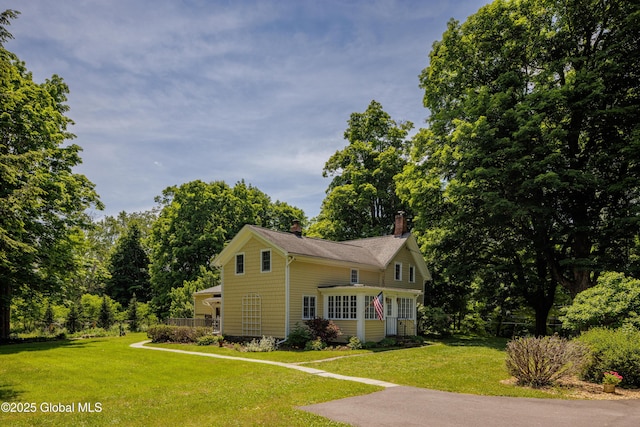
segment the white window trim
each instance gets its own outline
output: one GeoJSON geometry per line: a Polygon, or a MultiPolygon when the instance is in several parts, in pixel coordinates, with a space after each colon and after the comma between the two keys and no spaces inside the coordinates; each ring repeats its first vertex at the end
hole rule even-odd
{"type": "Polygon", "coordinates": [[[325,310],[327,314],[325,317],[331,320],[357,320],[358,316],[357,307],[357,296],[353,294],[338,294],[334,295],[329,295],[325,297],[325,310]],[[333,299],[333,315],[330,314],[330,300],[333,299]],[[336,304],[336,300],[339,296],[341,302],[339,306],[336,304]],[[346,311],[348,317],[343,317],[346,311]]]}
{"type": "Polygon", "coordinates": [[[411,283],[415,283],[416,281],[416,267],[413,265],[409,265],[409,282],[411,283]]]}
{"type": "Polygon", "coordinates": [[[309,320],[313,319],[318,316],[317,315],[317,297],[314,295],[303,295],[302,298],[302,319],[305,320],[309,320]],[[308,298],[310,302],[311,300],[313,303],[312,307],[310,304],[309,308],[313,307],[313,315],[312,315],[305,317],[304,313],[305,311],[305,299],[307,299],[308,298]]]}
{"type": "Polygon", "coordinates": [[[415,320],[415,314],[416,308],[415,310],[416,303],[414,298],[409,298],[401,297],[397,299],[398,315],[397,317],[402,320],[415,320]],[[408,306],[403,305],[401,302],[403,300],[409,301],[408,306]],[[405,317],[407,313],[404,313],[404,311],[408,311],[409,317],[405,317]]]}
{"type": "Polygon", "coordinates": [[[234,267],[235,275],[244,275],[246,271],[246,256],[244,252],[240,253],[237,253],[234,259],[235,263],[234,267]],[[243,269],[242,273],[238,273],[238,256],[239,256],[242,255],[243,259],[243,269]]]}
{"type": "Polygon", "coordinates": [[[394,265],[394,280],[397,281],[402,281],[402,263],[400,262],[396,262],[394,265]],[[400,275],[396,274],[399,266],[399,274],[400,275]]]}
{"type": "Polygon", "coordinates": [[[271,249],[264,249],[260,251],[260,269],[261,273],[268,273],[272,271],[272,262],[271,249]],[[263,269],[264,265],[263,261],[264,253],[269,253],[269,269],[267,270],[263,269]]]}
{"type": "Polygon", "coordinates": [[[351,284],[355,284],[359,283],[359,270],[357,269],[351,269],[350,274],[350,282],[351,284]],[[355,271],[356,279],[354,282],[353,277],[355,271]]]}

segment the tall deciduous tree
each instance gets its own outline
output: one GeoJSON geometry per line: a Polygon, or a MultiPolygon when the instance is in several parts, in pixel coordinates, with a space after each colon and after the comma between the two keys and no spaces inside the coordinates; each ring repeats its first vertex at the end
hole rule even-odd
{"type": "Polygon", "coordinates": [[[424,104],[430,110],[429,129],[423,130],[415,140],[413,161],[400,180],[401,193],[411,202],[420,229],[440,229],[442,235],[465,246],[465,256],[485,262],[475,254],[484,251],[484,258],[505,258],[501,265],[525,292],[535,289],[537,305],[537,333],[545,333],[542,329],[558,283],[573,296],[593,285],[602,269],[619,270],[629,265],[628,251],[638,233],[640,177],[640,66],[639,57],[640,5],[634,1],[591,1],[527,0],[506,2],[498,0],[484,7],[463,24],[451,20],[441,41],[434,43],[429,65],[420,76],[421,86],[425,91],[424,104]],[[469,240],[460,230],[466,228],[486,237],[479,241],[469,240]]]}
{"type": "Polygon", "coordinates": [[[322,205],[320,214],[309,230],[309,234],[333,240],[344,240],[388,234],[392,231],[395,214],[399,211],[407,211],[407,206],[400,201],[396,194],[394,176],[401,172],[406,162],[405,152],[408,132],[414,127],[411,122],[395,122],[382,108],[382,104],[372,100],[365,112],[351,114],[344,137],[349,143],[345,148],[333,154],[325,164],[323,176],[333,176],[322,205]]]}
{"type": "Polygon", "coordinates": [[[169,314],[172,289],[182,287],[185,281],[195,281],[200,276],[210,270],[210,259],[222,250],[225,242],[229,240],[246,224],[253,224],[288,231],[294,218],[305,222],[304,211],[281,202],[272,203],[270,197],[254,187],[241,182],[232,187],[221,181],[207,183],[197,180],[178,186],[168,187],[156,200],[161,206],[159,217],[153,225],[150,237],[151,253],[151,264],[152,302],[157,315],[162,319],[169,314]]]}
{"type": "Polygon", "coordinates": [[[65,105],[68,88],[61,78],[55,75],[40,84],[35,83],[23,63],[12,53],[5,49],[4,44],[11,35],[5,28],[18,14],[8,10],[0,14],[0,311],[0,338],[8,337],[10,330],[10,309],[12,296],[36,289],[55,289],[63,284],[61,278],[72,273],[74,268],[73,255],[74,242],[70,234],[72,230],[85,226],[89,221],[84,212],[90,205],[99,203],[92,183],[85,176],[71,172],[72,168],[81,162],[79,145],[65,143],[75,136],[66,129],[72,122],[65,114],[69,108],[65,105]]]}
{"type": "Polygon", "coordinates": [[[126,233],[117,243],[116,247],[111,257],[109,265],[110,279],[107,280],[105,292],[112,298],[124,306],[129,302],[134,295],[143,302],[147,302],[151,295],[149,268],[149,258],[142,245],[140,239],[140,231],[137,225],[133,224],[126,233]]]}

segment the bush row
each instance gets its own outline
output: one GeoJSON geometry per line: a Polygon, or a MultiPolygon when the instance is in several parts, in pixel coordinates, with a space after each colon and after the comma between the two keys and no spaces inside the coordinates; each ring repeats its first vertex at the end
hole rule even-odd
{"type": "Polygon", "coordinates": [[[201,338],[207,335],[212,335],[211,328],[201,327],[172,326],[168,325],[156,325],[148,328],[147,335],[154,343],[168,342],[185,343],[196,343],[201,338]]]}

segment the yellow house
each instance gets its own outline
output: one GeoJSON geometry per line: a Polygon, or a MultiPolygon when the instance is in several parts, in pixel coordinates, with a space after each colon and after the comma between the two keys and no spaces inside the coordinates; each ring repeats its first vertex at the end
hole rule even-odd
{"type": "Polygon", "coordinates": [[[220,330],[223,335],[252,337],[269,336],[285,339],[292,329],[306,320],[321,317],[332,320],[342,331],[343,337],[356,336],[363,341],[378,341],[389,335],[416,335],[416,306],[424,288],[424,282],[430,279],[430,274],[414,237],[407,229],[405,216],[398,215],[394,235],[339,242],[303,237],[298,223],[294,224],[291,233],[275,231],[247,224],[212,262],[221,270],[221,291],[220,330]]]}

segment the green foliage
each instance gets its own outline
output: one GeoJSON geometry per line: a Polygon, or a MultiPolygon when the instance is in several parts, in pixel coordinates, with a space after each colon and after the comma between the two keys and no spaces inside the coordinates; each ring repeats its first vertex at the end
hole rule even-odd
{"type": "Polygon", "coordinates": [[[311,341],[313,338],[310,330],[307,326],[296,323],[295,327],[291,330],[286,340],[287,344],[293,348],[298,348],[300,349],[305,348],[307,342],[311,341]]]}
{"type": "Polygon", "coordinates": [[[140,231],[137,225],[133,224],[129,228],[126,234],[119,239],[110,258],[109,267],[110,278],[106,284],[105,292],[116,301],[123,305],[127,304],[134,294],[143,302],[149,301],[150,293],[150,282],[148,270],[149,263],[149,259],[141,243],[140,231]]]}
{"type": "Polygon", "coordinates": [[[607,272],[600,275],[595,286],[578,294],[571,305],[564,310],[564,314],[560,319],[563,324],[563,328],[572,331],[582,331],[594,326],[617,328],[626,325],[640,327],[640,280],[627,277],[622,273],[607,272]]]}
{"type": "Polygon", "coordinates": [[[48,300],[46,307],[43,319],[43,324],[44,328],[48,330],[52,328],[54,326],[55,320],[53,308],[50,302],[48,300]]]}
{"type": "Polygon", "coordinates": [[[195,343],[200,338],[211,334],[211,329],[203,327],[193,327],[173,326],[160,324],[152,326],[147,329],[147,336],[155,343],[167,342],[184,343],[195,343]]]}
{"type": "Polygon", "coordinates": [[[140,320],[138,312],[138,305],[137,300],[135,294],[134,294],[129,303],[127,310],[127,319],[130,332],[139,332],[140,320]]]}
{"type": "Polygon", "coordinates": [[[443,336],[443,337],[451,335],[451,319],[449,315],[447,315],[443,309],[439,307],[426,306],[419,304],[417,309],[418,317],[418,329],[422,334],[443,336]]]}
{"type": "Polygon", "coordinates": [[[585,362],[585,357],[588,351],[586,347],[577,342],[572,342],[557,336],[545,337],[524,337],[513,340],[508,343],[506,349],[507,354],[506,366],[509,373],[517,378],[519,384],[535,387],[542,387],[552,384],[560,378],[577,373],[585,362]]]}
{"type": "Polygon", "coordinates": [[[331,320],[317,317],[317,318],[306,320],[304,323],[309,329],[311,336],[315,339],[320,339],[322,342],[327,343],[335,341],[342,333],[337,325],[333,322],[331,320]]]}
{"type": "Polygon", "coordinates": [[[113,325],[114,321],[114,314],[111,305],[107,299],[109,297],[104,296],[101,303],[100,308],[98,319],[98,326],[104,329],[109,329],[113,325]]]}
{"type": "Polygon", "coordinates": [[[383,348],[394,347],[398,344],[396,339],[392,337],[385,337],[377,343],[377,346],[383,348]]]}
{"type": "Polygon", "coordinates": [[[64,114],[68,111],[67,101],[68,87],[59,76],[55,75],[39,84],[34,82],[31,74],[17,56],[6,50],[2,43],[12,36],[6,28],[18,14],[12,11],[4,11],[0,18],[0,126],[0,248],[0,338],[9,337],[11,299],[37,291],[58,291],[79,266],[74,252],[77,242],[73,234],[90,222],[84,211],[92,206],[102,208],[93,185],[84,175],[73,173],[73,168],[81,163],[80,146],[67,142],[75,136],[66,129],[73,121],[64,114]]]}
{"type": "Polygon", "coordinates": [[[347,240],[388,234],[393,231],[394,217],[398,211],[407,211],[408,206],[396,197],[394,176],[401,172],[406,160],[404,153],[408,133],[413,127],[412,122],[395,122],[382,108],[381,104],[372,100],[364,113],[352,113],[344,137],[349,143],[345,148],[332,155],[326,163],[323,172],[324,177],[333,176],[318,217],[309,229],[308,235],[334,240],[347,240]]]}
{"type": "Polygon", "coordinates": [[[224,337],[221,335],[207,335],[197,339],[197,345],[200,346],[211,346],[209,345],[221,346],[223,341],[224,341],[224,337]]]}
{"type": "Polygon", "coordinates": [[[268,196],[256,188],[239,181],[233,188],[221,181],[207,183],[198,180],[176,186],[166,188],[156,200],[161,209],[158,218],[153,224],[149,238],[151,250],[151,263],[150,270],[153,293],[152,303],[159,318],[167,317],[171,309],[171,290],[182,286],[187,282],[196,280],[203,275],[203,269],[211,271],[210,262],[212,257],[223,249],[225,242],[231,239],[245,224],[254,224],[288,231],[293,217],[305,222],[303,211],[281,202],[272,203],[268,196]]]}
{"type": "Polygon", "coordinates": [[[639,2],[621,1],[603,8],[601,2],[564,3],[550,0],[496,1],[482,8],[463,23],[451,20],[441,40],[434,42],[428,65],[420,75],[425,107],[429,109],[428,129],[421,130],[414,139],[409,164],[397,178],[398,194],[414,213],[414,229],[421,233],[421,242],[436,266],[442,283],[470,287],[476,280],[494,291],[485,294],[495,306],[515,297],[521,298],[536,311],[536,334],[546,334],[545,322],[559,284],[572,296],[594,285],[594,271],[605,269],[623,271],[630,262],[629,253],[639,232],[640,150],[638,76],[639,66],[634,54],[639,26],[639,2]]]}
{"type": "Polygon", "coordinates": [[[358,350],[363,348],[363,344],[359,338],[357,337],[350,337],[347,345],[349,349],[354,350],[358,350]]]}
{"type": "Polygon", "coordinates": [[[174,318],[190,318],[194,316],[194,300],[193,294],[198,291],[215,286],[218,282],[218,273],[201,266],[200,269],[200,274],[194,281],[185,281],[183,285],[172,289],[169,293],[170,301],[170,306],[169,317],[174,318]]]}
{"type": "Polygon", "coordinates": [[[69,311],[68,315],[66,319],[65,325],[69,333],[74,333],[82,329],[82,321],[81,316],[82,318],[81,306],[76,304],[72,304],[69,311]]]}
{"type": "Polygon", "coordinates": [[[305,350],[310,351],[319,351],[324,350],[327,346],[326,342],[322,341],[320,338],[316,338],[307,342],[305,345],[305,350]]]}
{"type": "Polygon", "coordinates": [[[269,337],[263,336],[260,340],[254,339],[247,343],[243,348],[244,351],[249,352],[271,352],[277,350],[276,339],[273,337],[269,337]]]}
{"type": "Polygon", "coordinates": [[[578,340],[588,345],[591,350],[591,356],[582,372],[583,379],[598,382],[602,381],[604,373],[608,371],[615,371],[624,377],[622,387],[640,388],[640,330],[630,327],[611,329],[597,327],[583,333],[578,340]]]}

